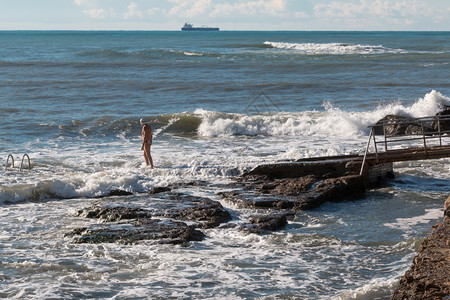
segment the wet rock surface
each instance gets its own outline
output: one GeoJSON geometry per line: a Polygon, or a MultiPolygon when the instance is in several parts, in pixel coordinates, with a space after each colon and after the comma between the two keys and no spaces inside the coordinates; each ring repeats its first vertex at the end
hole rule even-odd
{"type": "Polygon", "coordinates": [[[365,185],[362,177],[358,175],[351,175],[324,179],[308,175],[300,178],[288,178],[272,180],[266,177],[248,178],[243,180],[241,183],[244,187],[244,191],[240,190],[222,193],[220,194],[224,200],[240,208],[258,208],[289,209],[295,211],[311,209],[315,208],[328,201],[333,202],[341,201],[347,199],[354,199],[365,192],[365,185]]]}
{"type": "Polygon", "coordinates": [[[119,221],[125,219],[150,218],[151,218],[151,212],[144,209],[127,207],[119,206],[108,206],[94,205],[93,207],[87,208],[82,209],[78,211],[78,216],[88,218],[96,218],[101,219],[108,222],[119,221]]]}
{"type": "Polygon", "coordinates": [[[178,219],[189,221],[193,221],[197,223],[197,227],[206,228],[211,228],[231,220],[231,214],[219,203],[221,202],[214,201],[208,198],[191,196],[180,193],[166,193],[164,196],[170,201],[170,205],[166,206],[167,209],[163,211],[155,211],[153,215],[162,217],[178,219]]]}
{"type": "Polygon", "coordinates": [[[176,244],[180,244],[192,241],[199,241],[204,238],[204,234],[193,227],[182,222],[178,222],[171,220],[147,219],[138,219],[130,222],[107,224],[95,224],[89,227],[76,229],[65,236],[76,236],[73,241],[75,243],[111,243],[115,242],[125,244],[131,244],[143,240],[152,240],[158,243],[176,244]]]}
{"type": "Polygon", "coordinates": [[[205,235],[198,228],[212,228],[231,220],[231,215],[218,201],[214,201],[208,198],[194,196],[181,193],[169,192],[173,189],[167,189],[168,193],[161,190],[157,193],[159,197],[148,197],[145,204],[129,202],[133,204],[123,205],[124,200],[116,199],[119,203],[114,203],[112,199],[107,202],[98,201],[91,206],[78,211],[77,217],[100,219],[103,223],[81,228],[76,228],[66,236],[74,236],[74,243],[102,243],[106,242],[133,243],[143,240],[152,240],[162,243],[177,244],[202,240],[205,235]]]}
{"type": "Polygon", "coordinates": [[[250,223],[244,228],[252,233],[256,233],[260,234],[269,231],[275,231],[280,230],[285,228],[288,223],[287,218],[289,214],[273,214],[269,215],[255,217],[250,219],[250,223]]]}
{"type": "Polygon", "coordinates": [[[398,115],[387,115],[376,123],[376,125],[381,125],[385,124],[387,125],[375,127],[375,135],[384,135],[384,134],[393,136],[400,135],[413,135],[422,134],[422,130],[427,134],[435,134],[439,132],[446,132],[450,131],[450,106],[443,106],[442,110],[435,115],[434,120],[431,124],[426,124],[416,123],[412,122],[412,118],[404,116],[398,115]]]}
{"type": "Polygon", "coordinates": [[[208,186],[207,182],[176,183],[169,186],[154,187],[146,195],[130,195],[117,190],[110,194],[115,196],[99,198],[92,206],[78,210],[77,217],[101,220],[89,226],[75,229],[66,235],[73,237],[74,243],[101,243],[105,242],[134,243],[144,240],[152,240],[156,242],[177,244],[200,240],[205,237],[203,230],[217,227],[226,228],[225,224],[232,220],[233,209],[248,209],[256,211],[249,220],[236,220],[242,225],[230,224],[230,228],[238,226],[246,232],[261,234],[270,231],[282,230],[288,223],[288,219],[298,211],[315,208],[328,201],[332,202],[356,199],[365,191],[363,179],[360,175],[354,175],[356,167],[345,161],[337,161],[277,164],[260,166],[235,180],[232,184],[220,188],[229,190],[214,195],[232,207],[225,209],[220,202],[206,197],[195,196],[184,191],[200,186],[208,186]]]}
{"type": "Polygon", "coordinates": [[[446,202],[443,222],[433,226],[430,234],[421,244],[418,255],[414,258],[413,265],[405,274],[401,280],[399,286],[391,298],[392,300],[409,299],[417,300],[428,299],[450,299],[450,206],[450,196],[446,202]]]}
{"type": "Polygon", "coordinates": [[[450,131],[450,106],[445,106],[441,112],[437,113],[431,126],[432,127],[434,131],[439,132],[450,131]]]}

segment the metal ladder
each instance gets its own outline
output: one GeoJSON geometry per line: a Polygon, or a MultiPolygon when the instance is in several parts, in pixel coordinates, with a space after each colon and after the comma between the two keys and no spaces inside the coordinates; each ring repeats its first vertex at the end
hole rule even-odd
{"type": "MultiPolygon", "coordinates": [[[[28,170],[31,170],[31,163],[30,158],[28,154],[24,154],[22,157],[21,163],[19,171],[21,172],[23,170],[24,162],[25,158],[27,158],[28,164],[28,170]]],[[[13,168],[15,167],[14,162],[14,158],[12,154],[9,154],[6,161],[5,168],[5,172],[8,168],[9,159],[11,158],[11,167],[13,168]]]]}

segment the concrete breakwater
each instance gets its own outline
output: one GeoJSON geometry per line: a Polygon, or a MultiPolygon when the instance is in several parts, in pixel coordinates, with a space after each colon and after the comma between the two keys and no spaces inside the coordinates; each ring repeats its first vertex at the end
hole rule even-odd
{"type": "Polygon", "coordinates": [[[390,300],[410,299],[414,300],[433,299],[450,299],[450,197],[448,197],[444,206],[445,209],[443,221],[432,227],[431,232],[427,238],[421,243],[418,255],[414,258],[412,266],[403,276],[397,289],[390,300]]]}

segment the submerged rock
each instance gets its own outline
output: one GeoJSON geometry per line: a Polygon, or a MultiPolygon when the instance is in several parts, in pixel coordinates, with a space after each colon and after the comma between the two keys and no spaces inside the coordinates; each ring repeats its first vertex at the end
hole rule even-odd
{"type": "Polygon", "coordinates": [[[168,186],[163,186],[159,187],[153,187],[149,192],[150,195],[152,195],[160,193],[168,192],[172,190],[172,188],[168,186]]]}
{"type": "Polygon", "coordinates": [[[137,206],[132,207],[112,202],[121,200],[114,199],[107,203],[98,202],[90,207],[78,210],[77,217],[96,218],[106,222],[99,224],[95,224],[89,227],[78,228],[72,231],[68,236],[79,236],[74,239],[74,243],[100,243],[104,242],[135,243],[141,240],[155,240],[160,243],[170,243],[175,244],[204,239],[204,234],[195,228],[212,228],[231,220],[231,215],[220,203],[207,198],[171,192],[164,193],[160,192],[157,198],[149,198],[147,202],[139,202],[146,207],[145,209],[137,206]],[[163,221],[154,217],[166,218],[163,221]],[[195,223],[188,225],[183,221],[195,223]],[[125,222],[122,220],[130,220],[125,222]]]}
{"type": "Polygon", "coordinates": [[[294,203],[293,199],[289,199],[283,196],[263,195],[259,195],[253,192],[233,191],[231,192],[223,192],[218,194],[226,201],[231,204],[232,204],[238,208],[267,209],[290,209],[294,207],[294,203]]]}
{"type": "Polygon", "coordinates": [[[284,229],[287,224],[288,224],[287,219],[287,214],[276,215],[272,214],[271,215],[261,216],[250,219],[250,224],[246,226],[247,230],[252,233],[262,233],[266,231],[274,231],[284,229]]]}
{"type": "Polygon", "coordinates": [[[113,224],[96,224],[88,228],[82,228],[76,229],[66,236],[81,235],[74,239],[74,243],[111,243],[115,242],[125,244],[132,244],[144,240],[153,240],[158,243],[177,244],[185,243],[191,241],[201,241],[204,237],[203,233],[188,225],[182,222],[168,220],[148,219],[140,219],[133,222],[113,224]]]}
{"type": "Polygon", "coordinates": [[[151,218],[151,212],[147,210],[139,208],[128,207],[118,206],[108,206],[94,205],[94,206],[87,208],[82,209],[78,211],[78,216],[88,218],[98,218],[110,222],[115,221],[119,221],[124,219],[151,218]]]}
{"type": "Polygon", "coordinates": [[[133,195],[133,193],[128,191],[117,189],[116,189],[109,191],[107,194],[98,196],[95,198],[102,198],[114,196],[126,196],[133,195]]]}
{"type": "Polygon", "coordinates": [[[205,228],[211,228],[231,220],[231,215],[218,201],[214,201],[208,198],[189,195],[178,193],[167,193],[164,195],[170,202],[170,206],[166,206],[166,209],[154,212],[154,215],[163,217],[196,222],[198,227],[205,228]]]}

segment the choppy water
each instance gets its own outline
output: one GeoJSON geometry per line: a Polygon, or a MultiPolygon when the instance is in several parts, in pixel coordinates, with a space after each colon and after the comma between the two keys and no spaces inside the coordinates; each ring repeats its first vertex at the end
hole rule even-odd
{"type": "MultiPolygon", "coordinates": [[[[443,214],[443,202],[449,194],[449,159],[400,163],[395,166],[396,178],[389,186],[368,192],[363,199],[325,205],[315,210],[298,213],[285,230],[263,235],[248,234],[232,228],[209,229],[204,231],[208,238],[184,247],[143,243],[136,245],[73,245],[64,233],[91,221],[73,216],[78,209],[90,205],[96,197],[114,189],[130,190],[135,196],[115,200],[126,204],[147,202],[149,188],[172,183],[199,181],[208,183],[199,187],[185,188],[184,192],[221,200],[216,194],[224,190],[231,179],[259,164],[316,156],[361,153],[367,143],[368,127],[390,112],[416,117],[431,116],[450,103],[449,63],[450,59],[450,33],[404,32],[206,32],[0,32],[0,162],[4,167],[8,154],[14,155],[16,168],[0,169],[0,297],[21,298],[124,298],[347,299],[388,299],[399,278],[409,266],[420,242],[443,214]],[[156,136],[152,148],[156,169],[143,167],[138,119],[142,117],[150,120],[156,136]],[[32,170],[20,172],[18,167],[24,152],[31,157],[32,170]]],[[[254,212],[235,208],[223,203],[233,214],[233,223],[244,223],[254,212]]]]}

